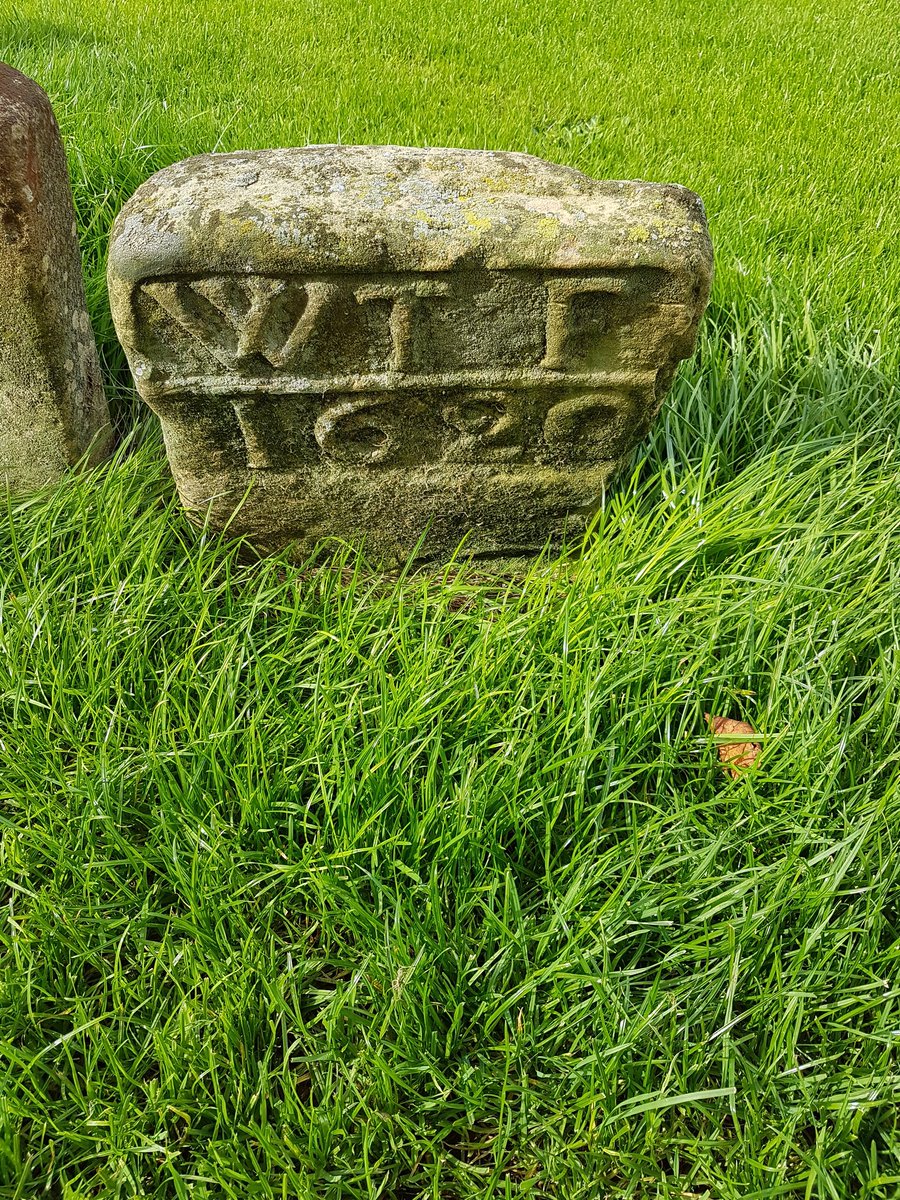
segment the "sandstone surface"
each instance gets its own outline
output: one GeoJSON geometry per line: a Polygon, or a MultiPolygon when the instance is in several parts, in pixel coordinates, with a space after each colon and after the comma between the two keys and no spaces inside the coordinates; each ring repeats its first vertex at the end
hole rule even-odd
{"type": "Polygon", "coordinates": [[[145,181],[121,212],[113,229],[108,276],[113,317],[140,393],[161,419],[170,465],[184,505],[194,520],[250,537],[262,551],[294,544],[302,555],[330,536],[359,541],[381,562],[446,559],[464,538],[467,552],[485,559],[522,555],[580,534],[602,500],[606,487],[656,417],[679,360],[691,353],[710,287],[712,254],[702,203],[682,186],[600,181],[521,153],[391,147],[312,146],[306,148],[210,155],[179,162],[145,181]]]}

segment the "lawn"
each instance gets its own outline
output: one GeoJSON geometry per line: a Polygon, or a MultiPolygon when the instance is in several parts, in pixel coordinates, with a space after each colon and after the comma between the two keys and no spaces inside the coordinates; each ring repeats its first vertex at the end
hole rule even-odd
{"type": "Polygon", "coordinates": [[[92,310],[122,442],[110,465],[4,507],[0,539],[0,1197],[341,1200],[894,1199],[900,1194],[900,178],[900,42],[892,0],[599,2],[533,0],[310,0],[16,0],[0,11],[0,58],[40,80],[55,103],[70,158],[92,310]],[[195,533],[180,516],[155,420],[140,410],[111,327],[103,279],[112,217],[146,175],[190,153],[338,140],[523,149],[601,177],[677,180],[704,196],[718,259],[713,297],[697,350],[580,557],[490,579],[458,563],[441,575],[379,576],[350,548],[335,550],[335,570],[243,561],[234,545],[195,533]],[[754,769],[734,780],[721,769],[705,712],[750,720],[764,749],[754,769]]]}

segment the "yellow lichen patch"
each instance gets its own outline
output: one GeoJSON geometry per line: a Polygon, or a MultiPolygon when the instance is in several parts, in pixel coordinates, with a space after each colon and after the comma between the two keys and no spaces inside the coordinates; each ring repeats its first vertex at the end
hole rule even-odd
{"type": "Polygon", "coordinates": [[[649,230],[643,226],[634,226],[629,232],[628,237],[630,241],[643,243],[649,240],[650,236],[649,230]]]}
{"type": "Polygon", "coordinates": [[[472,210],[465,210],[463,216],[468,226],[473,230],[478,232],[490,229],[492,223],[490,218],[480,216],[472,210]]]}
{"type": "Polygon", "coordinates": [[[508,192],[512,190],[516,182],[505,173],[502,175],[484,175],[481,182],[484,186],[496,192],[508,192]]]}
{"type": "Polygon", "coordinates": [[[541,236],[549,238],[555,238],[559,236],[560,232],[560,224],[557,218],[549,217],[544,216],[537,221],[537,231],[541,236]]]}

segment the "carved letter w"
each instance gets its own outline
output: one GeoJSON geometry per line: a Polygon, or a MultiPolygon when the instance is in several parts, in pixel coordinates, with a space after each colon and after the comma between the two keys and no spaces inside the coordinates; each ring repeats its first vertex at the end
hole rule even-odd
{"type": "Polygon", "coordinates": [[[227,368],[242,368],[260,356],[278,370],[291,366],[318,331],[321,318],[337,293],[337,285],[324,281],[311,281],[304,284],[291,280],[257,276],[247,277],[217,276],[198,280],[146,282],[142,289],[193,338],[227,368]]]}

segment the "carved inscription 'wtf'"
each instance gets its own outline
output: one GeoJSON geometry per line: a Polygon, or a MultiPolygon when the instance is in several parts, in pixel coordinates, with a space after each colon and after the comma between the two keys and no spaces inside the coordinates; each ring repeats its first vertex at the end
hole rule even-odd
{"type": "Polygon", "coordinates": [[[157,378],[208,376],[215,363],[249,379],[287,373],[319,380],[353,374],[441,374],[496,368],[602,372],[642,365],[648,350],[648,329],[665,296],[665,272],[647,270],[590,275],[513,272],[475,272],[420,276],[302,278],[229,275],[145,281],[134,296],[140,352],[158,368],[157,378]]]}

